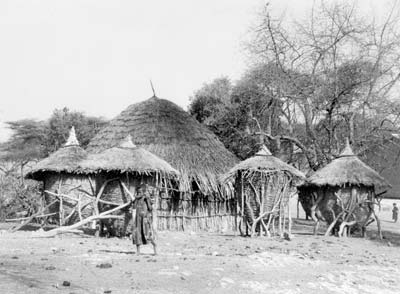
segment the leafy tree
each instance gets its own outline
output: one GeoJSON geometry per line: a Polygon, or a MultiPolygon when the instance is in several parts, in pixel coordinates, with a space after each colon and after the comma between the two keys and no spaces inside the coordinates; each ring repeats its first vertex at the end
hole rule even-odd
{"type": "Polygon", "coordinates": [[[97,132],[106,124],[106,120],[102,118],[86,116],[84,113],[76,111],[71,111],[66,107],[62,109],[55,109],[48,122],[47,141],[48,139],[47,150],[49,152],[53,152],[62,146],[68,138],[70,128],[74,125],[76,132],[77,138],[84,149],[97,132]]]}
{"type": "Polygon", "coordinates": [[[75,111],[71,111],[67,108],[55,110],[49,120],[45,121],[39,121],[28,119],[10,122],[7,122],[8,126],[12,131],[12,135],[10,139],[1,145],[1,159],[14,162],[21,168],[21,181],[23,181],[23,170],[27,163],[33,161],[38,160],[47,156],[62,146],[67,139],[70,128],[74,126],[76,130],[78,140],[80,141],[82,147],[85,148],[93,137],[106,123],[105,119],[101,118],[86,116],[81,112],[75,111]]]}
{"type": "Polygon", "coordinates": [[[12,136],[7,142],[3,144],[2,149],[3,150],[2,157],[3,160],[14,162],[20,167],[21,176],[21,180],[23,183],[23,169],[28,162],[42,158],[45,154],[46,147],[45,146],[47,128],[44,122],[26,119],[12,122],[7,122],[8,126],[13,132],[12,136]]]}
{"type": "Polygon", "coordinates": [[[232,85],[230,81],[227,77],[222,77],[216,79],[210,83],[205,83],[202,88],[201,88],[195,92],[194,96],[190,98],[189,112],[200,122],[210,126],[211,128],[219,119],[219,115],[217,114],[217,110],[221,110],[224,111],[225,107],[229,105],[230,101],[230,97],[232,89],[232,85]]]}
{"type": "Polygon", "coordinates": [[[234,86],[227,78],[217,79],[208,84],[204,84],[202,88],[196,91],[190,102],[189,111],[195,118],[209,127],[214,133],[218,135],[227,148],[228,148],[241,158],[245,158],[259,148],[259,138],[255,137],[254,132],[259,131],[259,127],[270,129],[275,131],[282,127],[279,118],[281,105],[280,101],[275,99],[271,76],[275,74],[276,68],[262,65],[249,70],[234,86]]]}

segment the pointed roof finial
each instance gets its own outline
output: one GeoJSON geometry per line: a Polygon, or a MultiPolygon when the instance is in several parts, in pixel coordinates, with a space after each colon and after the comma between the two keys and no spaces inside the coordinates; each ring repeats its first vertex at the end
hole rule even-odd
{"type": "Polygon", "coordinates": [[[130,134],[121,142],[120,147],[123,148],[136,148],[137,146],[132,142],[132,138],[130,134]]]}
{"type": "Polygon", "coordinates": [[[151,79],[150,78],[150,83],[153,93],[153,97],[157,97],[155,91],[153,84],[151,79]]]}
{"type": "Polygon", "coordinates": [[[69,133],[69,136],[65,144],[64,145],[65,147],[72,146],[78,146],[80,145],[78,140],[77,140],[74,126],[72,126],[69,133]]]}
{"type": "Polygon", "coordinates": [[[256,154],[258,156],[271,156],[272,154],[267,147],[263,144],[260,149],[256,154]]]}
{"type": "Polygon", "coordinates": [[[351,156],[355,156],[355,154],[354,154],[350,145],[349,139],[347,137],[346,139],[346,145],[342,152],[340,153],[339,157],[351,156]]]}

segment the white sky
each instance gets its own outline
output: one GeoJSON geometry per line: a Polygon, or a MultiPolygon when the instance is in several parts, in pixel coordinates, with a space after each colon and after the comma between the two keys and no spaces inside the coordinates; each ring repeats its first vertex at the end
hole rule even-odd
{"type": "MultiPolygon", "coordinates": [[[[84,0],[0,0],[0,141],[6,140],[10,135],[3,122],[26,118],[47,119],[55,108],[67,107],[73,110],[83,111],[87,114],[112,118],[129,105],[153,96],[148,81],[151,77],[159,97],[168,99],[185,108],[189,102],[189,98],[203,83],[224,75],[237,80],[246,68],[246,61],[242,46],[250,24],[255,21],[257,8],[261,7],[266,0],[84,0]]],[[[282,11],[301,15],[312,4],[312,0],[270,0],[272,7],[282,11]]],[[[379,0],[370,1],[380,4],[379,0]]]]}

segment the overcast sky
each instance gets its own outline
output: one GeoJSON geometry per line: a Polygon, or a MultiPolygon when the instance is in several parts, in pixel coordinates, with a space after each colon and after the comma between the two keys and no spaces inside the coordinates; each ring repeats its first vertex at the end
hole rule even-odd
{"type": "MultiPolygon", "coordinates": [[[[169,99],[185,108],[189,102],[189,98],[203,83],[224,75],[236,80],[246,68],[246,60],[242,45],[249,27],[256,20],[256,11],[267,1],[263,0],[161,0],[154,1],[113,0],[0,0],[0,141],[6,140],[10,133],[4,127],[4,122],[26,118],[47,119],[55,108],[68,107],[73,110],[83,111],[87,114],[112,118],[129,105],[146,99],[152,96],[149,79],[153,81],[158,97],[169,99]]],[[[300,15],[312,4],[312,0],[270,0],[271,6],[277,10],[300,15]]]]}

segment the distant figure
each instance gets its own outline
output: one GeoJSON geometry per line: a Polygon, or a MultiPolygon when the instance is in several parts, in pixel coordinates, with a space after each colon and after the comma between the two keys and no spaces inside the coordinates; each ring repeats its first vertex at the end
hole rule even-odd
{"type": "Polygon", "coordinates": [[[398,213],[399,209],[396,204],[397,203],[393,203],[392,216],[393,221],[396,223],[398,219],[398,213]]]}
{"type": "Polygon", "coordinates": [[[137,251],[137,255],[140,255],[140,245],[147,244],[150,242],[153,246],[154,251],[154,255],[157,255],[157,247],[155,241],[155,233],[153,228],[152,217],[152,206],[150,197],[148,196],[148,192],[145,185],[141,185],[137,190],[136,200],[133,203],[133,212],[132,210],[133,218],[132,241],[136,245],[137,251]]]}

